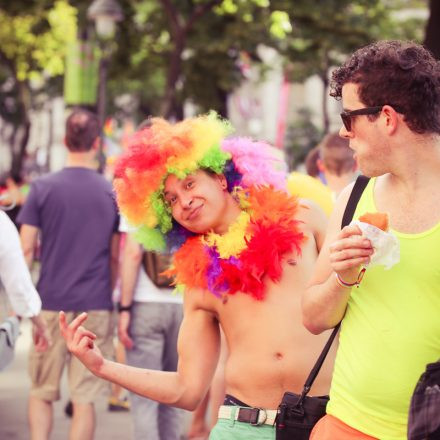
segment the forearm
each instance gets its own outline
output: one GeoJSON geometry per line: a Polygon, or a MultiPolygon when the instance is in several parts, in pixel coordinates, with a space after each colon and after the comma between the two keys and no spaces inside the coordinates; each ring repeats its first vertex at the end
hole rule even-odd
{"type": "Polygon", "coordinates": [[[88,317],[86,313],[81,314],[68,324],[65,313],[60,311],[59,321],[61,333],[66,341],[68,350],[80,360],[93,374],[115,383],[140,395],[162,403],[190,410],[194,409],[204,396],[210,385],[218,361],[219,347],[219,332],[218,321],[214,315],[196,307],[193,301],[185,301],[184,307],[185,313],[180,329],[177,346],[178,360],[177,372],[165,372],[157,370],[147,370],[113,362],[105,359],[95,343],[96,335],[86,329],[83,325],[88,317]]]}
{"type": "Polygon", "coordinates": [[[150,370],[139,368],[117,363],[109,360],[104,360],[99,370],[94,372],[97,376],[117,384],[135,393],[160,403],[169,405],[188,410],[194,410],[204,395],[196,389],[191,389],[184,385],[184,380],[182,380],[178,372],[168,372],[157,370],[150,370]]]}
{"type": "Polygon", "coordinates": [[[141,263],[142,256],[142,252],[138,243],[133,243],[130,237],[127,237],[126,246],[124,250],[121,266],[121,305],[129,306],[132,302],[134,292],[137,281],[141,263]]]}
{"type": "Polygon", "coordinates": [[[312,285],[308,288],[302,300],[303,323],[308,330],[314,334],[318,334],[330,328],[334,327],[343,319],[351,291],[351,289],[340,285],[337,281],[333,271],[324,283],[312,285]]]}
{"type": "Polygon", "coordinates": [[[115,288],[119,273],[119,252],[120,234],[116,233],[112,235],[111,243],[110,256],[110,266],[111,286],[112,290],[115,288]]]}
{"type": "Polygon", "coordinates": [[[113,258],[112,257],[110,265],[111,283],[111,287],[112,291],[115,289],[118,276],[118,263],[117,259],[113,258]]]}
{"type": "Polygon", "coordinates": [[[38,236],[38,228],[31,225],[23,224],[20,230],[20,234],[21,246],[26,264],[29,269],[32,267],[35,252],[35,248],[37,244],[38,236]]]}

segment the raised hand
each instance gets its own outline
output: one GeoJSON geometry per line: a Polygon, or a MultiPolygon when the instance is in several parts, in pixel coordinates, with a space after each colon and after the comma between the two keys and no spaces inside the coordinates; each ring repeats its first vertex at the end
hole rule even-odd
{"type": "Polygon", "coordinates": [[[343,228],[332,245],[330,245],[330,262],[333,270],[341,276],[345,281],[350,282],[356,281],[360,270],[360,266],[368,264],[374,251],[370,241],[362,236],[361,230],[355,225],[350,225],[343,228]]]}
{"type": "Polygon", "coordinates": [[[66,342],[68,350],[74,355],[90,370],[95,374],[97,374],[104,361],[104,359],[99,348],[94,343],[96,335],[82,326],[82,324],[87,320],[87,313],[82,313],[78,316],[69,324],[67,324],[65,313],[61,311],[59,314],[59,324],[61,333],[66,342]]]}

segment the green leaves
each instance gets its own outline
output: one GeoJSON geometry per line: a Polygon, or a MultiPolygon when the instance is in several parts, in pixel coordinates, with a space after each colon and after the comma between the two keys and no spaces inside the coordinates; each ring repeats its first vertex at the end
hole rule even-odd
{"type": "Polygon", "coordinates": [[[292,26],[290,20],[289,14],[284,11],[273,11],[270,17],[271,21],[270,28],[270,33],[277,38],[280,39],[286,38],[287,34],[289,34],[292,30],[292,26]]]}
{"type": "Polygon", "coordinates": [[[13,75],[20,81],[39,78],[43,73],[48,76],[55,76],[64,73],[64,58],[67,43],[75,38],[76,30],[76,10],[64,0],[58,0],[50,10],[44,10],[41,15],[35,15],[30,12],[26,12],[19,15],[11,15],[0,9],[0,51],[7,60],[13,75]]]}

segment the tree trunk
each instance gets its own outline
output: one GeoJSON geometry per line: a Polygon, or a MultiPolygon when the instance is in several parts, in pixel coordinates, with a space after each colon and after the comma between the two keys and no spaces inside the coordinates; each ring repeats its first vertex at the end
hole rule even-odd
{"type": "Polygon", "coordinates": [[[170,56],[170,62],[167,77],[166,89],[164,99],[161,106],[160,113],[165,119],[169,119],[172,117],[178,117],[179,115],[174,113],[177,108],[176,97],[176,89],[178,81],[181,75],[182,65],[182,55],[186,41],[186,36],[184,32],[178,32],[176,37],[174,49],[170,56]]]}
{"type": "Polygon", "coordinates": [[[223,118],[228,118],[227,105],[227,101],[228,93],[222,89],[217,87],[217,94],[219,98],[219,105],[217,109],[216,109],[220,116],[225,117],[223,118]]]}
{"type": "Polygon", "coordinates": [[[328,94],[329,81],[328,76],[328,70],[327,68],[321,76],[321,79],[323,83],[322,109],[323,123],[323,129],[325,134],[329,133],[330,121],[329,123],[328,107],[327,102],[328,104],[328,98],[327,94],[328,94]]]}
{"type": "Polygon", "coordinates": [[[184,106],[182,102],[180,102],[180,100],[175,99],[173,108],[171,113],[174,118],[178,121],[180,121],[184,119],[184,106]]]}
{"type": "Polygon", "coordinates": [[[50,101],[50,104],[48,108],[49,126],[49,133],[48,140],[46,148],[46,155],[45,172],[50,172],[51,168],[52,149],[53,141],[54,122],[53,113],[53,101],[50,101]]]}
{"type": "Polygon", "coordinates": [[[100,127],[100,132],[98,154],[98,171],[101,175],[105,169],[105,163],[106,159],[104,151],[105,137],[104,131],[104,127],[106,116],[106,104],[107,98],[106,94],[109,59],[108,55],[103,49],[99,65],[98,93],[97,111],[100,127]]]}
{"type": "Polygon", "coordinates": [[[440,59],[440,1],[436,0],[430,0],[430,16],[427,24],[424,44],[434,55],[438,59],[440,59]]]}
{"type": "Polygon", "coordinates": [[[27,145],[29,138],[31,124],[29,120],[26,120],[22,126],[23,128],[23,134],[20,140],[17,152],[13,147],[13,151],[11,167],[11,176],[14,180],[18,181],[22,176],[22,171],[26,150],[27,145]]]}
{"type": "Polygon", "coordinates": [[[160,111],[161,115],[166,119],[173,117],[179,120],[183,118],[183,104],[177,101],[176,87],[181,76],[182,66],[182,54],[185,48],[187,35],[190,33],[195,23],[199,20],[216,5],[220,4],[223,0],[213,0],[193,6],[192,12],[186,23],[182,21],[177,7],[169,0],[160,0],[169,22],[174,48],[170,56],[170,63],[167,75],[167,81],[164,99],[161,104],[160,111]]]}
{"type": "Polygon", "coordinates": [[[15,147],[15,140],[11,145],[12,155],[11,174],[13,178],[21,178],[23,163],[29,138],[31,123],[29,118],[30,100],[30,92],[28,84],[24,81],[17,81],[19,106],[21,110],[22,120],[21,127],[23,127],[23,134],[21,137],[17,150],[15,147]]]}

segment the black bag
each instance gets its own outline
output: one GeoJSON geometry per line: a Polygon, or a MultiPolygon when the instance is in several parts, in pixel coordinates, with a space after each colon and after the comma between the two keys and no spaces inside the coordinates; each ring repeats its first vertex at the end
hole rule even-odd
{"type": "Polygon", "coordinates": [[[294,393],[286,392],[283,397],[281,405],[279,407],[279,414],[277,420],[276,440],[308,440],[311,432],[314,426],[326,413],[326,406],[329,400],[329,396],[304,396],[302,402],[298,401],[303,397],[294,393]]]}
{"type": "Polygon", "coordinates": [[[408,440],[431,440],[440,439],[440,360],[435,363],[428,364],[425,371],[420,378],[417,384],[411,399],[408,422],[408,440]]]}
{"type": "Polygon", "coordinates": [[[338,332],[340,323],[334,329],[325,346],[309,375],[304,385],[301,395],[289,392],[285,393],[279,406],[276,421],[276,440],[308,440],[311,432],[314,426],[326,413],[326,407],[329,397],[327,396],[315,396],[311,397],[307,395],[325,359],[338,332]]]}
{"type": "Polygon", "coordinates": [[[173,278],[161,274],[165,271],[170,267],[172,260],[172,256],[169,254],[158,253],[151,251],[145,251],[143,258],[143,263],[145,271],[148,276],[157,287],[170,287],[171,283],[173,282],[173,278]]]}
{"type": "MultiPolygon", "coordinates": [[[[278,412],[276,420],[276,440],[308,440],[314,426],[326,413],[326,406],[329,400],[329,396],[307,396],[313,383],[317,376],[336,336],[340,326],[340,322],[334,329],[305,382],[302,393],[298,394],[286,392],[278,408],[278,412]]],[[[346,207],[342,220],[341,228],[349,224],[352,219],[358,202],[370,178],[360,175],[356,181],[346,207]]]]}

